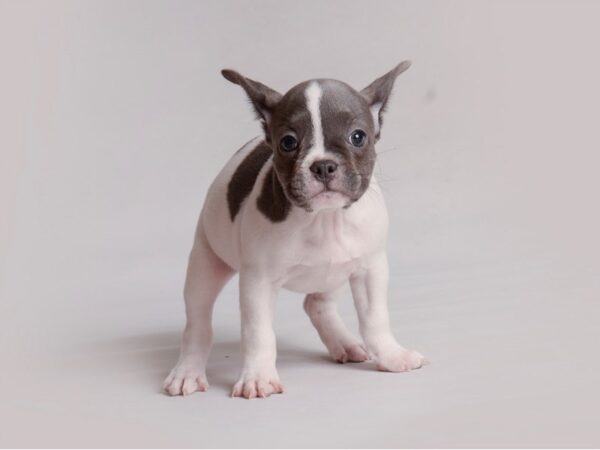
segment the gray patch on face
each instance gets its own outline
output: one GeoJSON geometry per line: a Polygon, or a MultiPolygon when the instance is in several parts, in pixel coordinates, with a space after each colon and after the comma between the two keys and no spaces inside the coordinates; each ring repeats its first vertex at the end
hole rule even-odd
{"type": "Polygon", "coordinates": [[[313,138],[312,122],[306,102],[305,90],[309,83],[308,81],[295,86],[286,93],[275,109],[272,120],[271,133],[274,157],[273,162],[277,177],[284,192],[292,203],[304,209],[308,206],[302,178],[298,176],[300,172],[300,166],[312,144],[313,138]],[[298,150],[290,153],[283,152],[279,147],[279,143],[282,137],[291,132],[299,142],[298,150]]]}
{"type": "Polygon", "coordinates": [[[271,147],[264,142],[260,142],[258,146],[251,151],[238,166],[230,179],[227,190],[227,199],[231,220],[233,222],[240,209],[242,204],[245,199],[251,192],[260,171],[269,158],[273,153],[271,147]]]}
{"type": "Polygon", "coordinates": [[[350,195],[351,202],[357,201],[368,188],[372,174],[376,157],[375,144],[377,138],[376,131],[369,105],[363,96],[345,83],[335,80],[321,80],[320,85],[323,92],[321,100],[320,109],[324,138],[324,145],[327,152],[335,153],[342,163],[343,176],[347,191],[350,195]],[[362,147],[354,147],[350,141],[350,136],[354,130],[361,130],[366,133],[367,141],[362,147]]]}
{"type": "Polygon", "coordinates": [[[281,222],[285,220],[291,208],[291,204],[283,189],[283,188],[272,166],[264,178],[261,192],[257,200],[257,207],[272,223],[281,222]]]}

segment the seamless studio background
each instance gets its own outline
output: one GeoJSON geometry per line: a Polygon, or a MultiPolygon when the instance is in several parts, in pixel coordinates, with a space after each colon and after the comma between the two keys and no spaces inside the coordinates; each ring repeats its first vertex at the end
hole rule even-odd
{"type": "MultiPolygon", "coordinates": [[[[0,6],[0,393],[0,446],[291,447],[555,447],[600,446],[597,422],[600,329],[598,136],[600,3],[579,1],[414,1],[253,1],[1,1],[0,6]],[[343,366],[332,363],[302,310],[300,295],[281,292],[276,317],[280,374],[288,392],[264,401],[246,401],[227,397],[240,369],[237,287],[234,281],[223,291],[215,310],[215,346],[208,369],[210,392],[172,399],[160,393],[161,382],[177,359],[179,336],[184,323],[182,285],[196,220],[210,181],[234,151],[261,131],[241,90],[222,79],[219,70],[229,66],[282,92],[309,77],[339,78],[360,89],[403,59],[412,59],[413,67],[398,79],[382,131],[376,173],[385,192],[391,217],[389,252],[391,267],[390,305],[394,330],[402,344],[420,351],[432,361],[425,369],[406,374],[377,373],[370,363],[343,366]]],[[[339,305],[345,319],[357,329],[349,295],[339,305]]]]}

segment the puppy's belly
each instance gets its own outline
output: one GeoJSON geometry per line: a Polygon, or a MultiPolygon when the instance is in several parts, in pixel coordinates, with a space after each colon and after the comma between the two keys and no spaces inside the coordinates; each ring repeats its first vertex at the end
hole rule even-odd
{"type": "Polygon", "coordinates": [[[330,292],[338,288],[349,279],[350,275],[356,270],[359,264],[358,260],[353,260],[345,263],[327,264],[310,266],[302,265],[295,266],[291,269],[283,287],[294,292],[305,293],[330,292]]]}

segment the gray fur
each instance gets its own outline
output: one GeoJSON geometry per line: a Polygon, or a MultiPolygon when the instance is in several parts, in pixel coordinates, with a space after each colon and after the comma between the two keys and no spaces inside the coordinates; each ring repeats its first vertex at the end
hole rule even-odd
{"type": "Polygon", "coordinates": [[[227,200],[231,219],[233,222],[241,207],[242,203],[252,190],[261,169],[268,160],[272,154],[272,148],[264,142],[261,142],[248,154],[236,169],[228,185],[227,192],[227,200]]]}

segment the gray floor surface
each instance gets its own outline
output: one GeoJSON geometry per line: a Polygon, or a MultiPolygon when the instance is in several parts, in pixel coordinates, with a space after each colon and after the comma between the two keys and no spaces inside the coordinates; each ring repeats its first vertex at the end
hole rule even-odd
{"type": "MultiPolygon", "coordinates": [[[[8,164],[0,164],[0,197],[3,201],[0,234],[0,446],[291,447],[600,447],[599,404],[600,281],[598,116],[600,67],[596,59],[600,5],[590,2],[127,2],[2,2],[0,34],[5,53],[2,122],[8,164]],[[247,401],[228,397],[240,369],[239,318],[235,280],[223,292],[215,310],[215,347],[209,363],[209,392],[174,399],[159,393],[162,381],[176,360],[184,318],[181,294],[186,260],[202,198],[214,174],[237,148],[260,130],[240,89],[220,79],[219,70],[229,65],[282,91],[305,78],[328,75],[362,87],[404,58],[413,58],[413,67],[398,80],[383,129],[377,173],[390,208],[391,317],[399,341],[425,354],[432,364],[408,374],[379,373],[371,363],[340,365],[331,362],[301,307],[302,296],[282,292],[277,307],[278,365],[287,393],[264,400],[247,401]]],[[[345,320],[357,329],[349,294],[339,304],[345,320]]]]}

